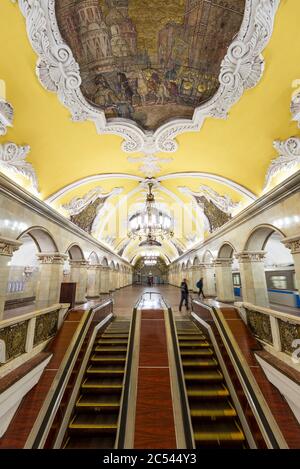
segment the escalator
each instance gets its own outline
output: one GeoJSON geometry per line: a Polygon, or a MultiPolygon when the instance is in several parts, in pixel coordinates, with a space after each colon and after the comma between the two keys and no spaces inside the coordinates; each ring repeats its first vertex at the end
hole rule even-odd
{"type": "Polygon", "coordinates": [[[65,449],[83,448],[88,449],[114,449],[116,442],[124,382],[130,327],[130,321],[116,319],[103,331],[97,335],[88,362],[78,395],[62,446],[65,449]]]}
{"type": "Polygon", "coordinates": [[[185,384],[189,407],[194,439],[196,448],[247,448],[247,443],[241,425],[218,361],[209,337],[203,332],[190,320],[176,320],[176,327],[185,384]]]}

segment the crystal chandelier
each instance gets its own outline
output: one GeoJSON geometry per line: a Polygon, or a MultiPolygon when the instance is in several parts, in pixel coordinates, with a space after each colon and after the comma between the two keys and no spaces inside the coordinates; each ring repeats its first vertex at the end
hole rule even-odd
{"type": "Polygon", "coordinates": [[[138,239],[142,241],[139,246],[161,246],[157,238],[161,240],[168,239],[174,236],[173,226],[173,222],[170,216],[155,206],[155,200],[154,195],[152,192],[153,183],[148,183],[148,190],[144,210],[137,212],[129,218],[129,229],[128,236],[132,239],[138,239]]]}

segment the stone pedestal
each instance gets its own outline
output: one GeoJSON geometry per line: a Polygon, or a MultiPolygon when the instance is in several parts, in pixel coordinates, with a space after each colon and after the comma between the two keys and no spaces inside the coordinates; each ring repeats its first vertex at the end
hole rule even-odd
{"type": "Polygon", "coordinates": [[[208,264],[204,264],[203,273],[203,289],[205,296],[216,296],[216,291],[215,278],[214,273],[215,275],[215,268],[213,264],[211,263],[206,263],[208,264]]]}
{"type": "Polygon", "coordinates": [[[36,300],[36,305],[38,308],[42,308],[52,304],[59,303],[61,284],[63,280],[63,268],[64,262],[67,257],[65,254],[59,253],[50,253],[47,252],[38,254],[39,266],[39,275],[37,287],[36,300]]]}
{"type": "Polygon", "coordinates": [[[214,262],[216,277],[217,296],[217,300],[223,302],[234,302],[235,298],[234,299],[234,294],[232,276],[232,259],[227,259],[219,258],[214,262]]]}
{"type": "Polygon", "coordinates": [[[283,239],[282,242],[288,249],[290,249],[294,260],[295,272],[295,273],[297,288],[300,295],[300,235],[297,235],[292,237],[283,239]]]}
{"type": "Polygon", "coordinates": [[[108,294],[109,292],[109,267],[107,266],[101,266],[100,269],[100,293],[103,294],[108,294]]]}
{"type": "Polygon", "coordinates": [[[77,304],[86,302],[87,279],[87,272],[88,262],[84,260],[70,260],[71,272],[71,282],[76,282],[76,294],[75,301],[77,304]]]}
{"type": "Polygon", "coordinates": [[[263,251],[244,251],[237,254],[238,262],[239,260],[243,301],[251,303],[258,306],[269,307],[269,303],[267,287],[265,274],[264,259],[266,253],[263,251]]]}
{"type": "Polygon", "coordinates": [[[4,307],[6,299],[8,279],[9,279],[10,266],[9,264],[14,251],[18,249],[22,243],[18,241],[6,238],[0,237],[0,321],[2,320],[4,311],[4,307]]]}
{"type": "Polygon", "coordinates": [[[88,266],[87,271],[88,275],[87,286],[87,297],[90,298],[95,298],[99,297],[100,293],[100,265],[98,264],[92,264],[88,266]]]}

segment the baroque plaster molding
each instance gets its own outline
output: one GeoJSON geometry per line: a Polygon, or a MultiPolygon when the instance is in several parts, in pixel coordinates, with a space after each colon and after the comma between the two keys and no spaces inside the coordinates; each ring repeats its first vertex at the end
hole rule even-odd
{"type": "Polygon", "coordinates": [[[300,137],[291,137],[286,140],[282,141],[276,139],[273,143],[274,148],[276,149],[279,155],[278,157],[272,160],[270,165],[267,171],[265,179],[264,189],[268,186],[272,178],[281,171],[289,170],[295,166],[300,163],[300,137]]]}
{"type": "Polygon", "coordinates": [[[157,152],[176,152],[178,145],[174,138],[182,132],[199,131],[206,117],[226,118],[230,109],[241,97],[246,90],[255,87],[260,80],[264,70],[264,61],[262,53],[271,37],[275,16],[280,0],[246,0],[244,18],[239,32],[230,46],[225,57],[222,62],[219,77],[220,86],[216,94],[206,103],[195,109],[192,120],[186,119],[175,119],[160,127],[154,132],[145,132],[133,121],[117,118],[106,120],[104,111],[98,109],[87,102],[80,90],[81,80],[79,65],[75,60],[71,49],[64,43],[59,30],[55,13],[55,0],[19,0],[19,7],[26,20],[27,33],[31,44],[38,56],[36,71],[38,78],[45,89],[57,93],[59,100],[70,110],[73,121],[81,121],[90,120],[94,122],[98,133],[110,133],[123,137],[122,149],[126,152],[142,152],[148,155],[157,152]]]}
{"type": "Polygon", "coordinates": [[[41,264],[64,264],[64,261],[69,257],[65,254],[57,252],[53,253],[47,252],[41,252],[37,254],[38,259],[41,264]]]}
{"type": "Polygon", "coordinates": [[[0,144],[0,169],[2,165],[2,167],[9,170],[21,175],[29,179],[34,190],[38,191],[38,187],[37,178],[35,171],[31,163],[29,163],[25,160],[30,150],[30,145],[20,146],[10,142],[4,144],[0,144]]]}
{"type": "Polygon", "coordinates": [[[147,154],[140,158],[136,158],[130,157],[127,158],[128,162],[133,163],[142,163],[139,167],[139,171],[143,173],[145,177],[151,178],[153,177],[161,171],[161,164],[165,164],[173,162],[173,158],[160,158],[153,154],[147,154]]]}
{"type": "Polygon", "coordinates": [[[72,199],[69,203],[62,205],[62,208],[67,211],[69,216],[77,215],[89,205],[89,204],[94,202],[97,198],[103,199],[107,199],[110,197],[120,194],[123,190],[123,188],[113,188],[111,192],[107,193],[104,193],[102,187],[96,187],[87,192],[83,197],[76,197],[72,199]]]}
{"type": "Polygon", "coordinates": [[[231,267],[232,263],[233,263],[233,259],[231,258],[217,258],[217,259],[213,261],[214,268],[215,267],[231,267]]]}
{"type": "Polygon", "coordinates": [[[2,98],[0,98],[0,135],[5,135],[7,132],[7,127],[12,127],[13,120],[14,116],[14,111],[12,105],[2,98]]]}
{"type": "Polygon", "coordinates": [[[265,251],[242,251],[240,252],[235,254],[235,256],[238,260],[239,263],[246,263],[259,262],[263,262],[265,257],[266,253],[265,251]]]}
{"type": "Polygon", "coordinates": [[[11,257],[16,250],[23,244],[19,241],[7,238],[1,237],[0,238],[0,256],[7,256],[11,257]]]}
{"type": "Polygon", "coordinates": [[[182,193],[194,196],[199,196],[197,197],[203,196],[210,202],[214,203],[221,211],[227,214],[232,214],[232,212],[238,209],[241,203],[234,203],[228,195],[222,196],[208,186],[202,184],[199,188],[199,192],[192,191],[192,190],[185,186],[177,187],[182,193]]]}
{"type": "Polygon", "coordinates": [[[300,254],[300,235],[296,235],[296,236],[285,238],[281,241],[285,246],[287,248],[291,250],[291,254],[300,254]]]}

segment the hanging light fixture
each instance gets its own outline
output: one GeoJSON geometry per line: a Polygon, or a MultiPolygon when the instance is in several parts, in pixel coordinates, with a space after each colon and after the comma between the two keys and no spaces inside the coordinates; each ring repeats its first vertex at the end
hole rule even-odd
{"type": "Polygon", "coordinates": [[[142,242],[138,246],[161,246],[161,243],[157,239],[163,240],[172,238],[174,236],[173,225],[173,221],[170,216],[155,206],[155,198],[152,192],[153,183],[148,183],[148,191],[144,210],[137,212],[129,218],[129,229],[128,236],[132,239],[138,239],[142,242]],[[142,238],[146,238],[144,242],[142,238]]]}

